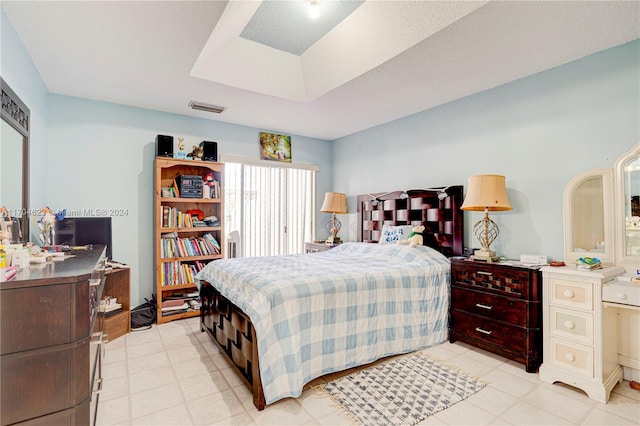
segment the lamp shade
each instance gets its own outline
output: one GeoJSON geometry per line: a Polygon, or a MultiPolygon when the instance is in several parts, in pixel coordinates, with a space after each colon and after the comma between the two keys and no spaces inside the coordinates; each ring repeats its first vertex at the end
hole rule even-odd
{"type": "Polygon", "coordinates": [[[476,175],[468,178],[468,187],[465,199],[461,208],[462,210],[477,211],[504,211],[513,209],[507,195],[505,183],[505,177],[501,175],[476,175]]]}
{"type": "Polygon", "coordinates": [[[346,196],[344,193],[326,192],[323,204],[321,208],[321,212],[331,213],[338,214],[346,214],[347,212],[346,196]]]}

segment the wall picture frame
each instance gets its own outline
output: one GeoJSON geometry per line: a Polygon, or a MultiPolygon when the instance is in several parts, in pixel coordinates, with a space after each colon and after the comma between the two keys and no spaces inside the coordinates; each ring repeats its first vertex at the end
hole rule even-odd
{"type": "Polygon", "coordinates": [[[260,159],[267,160],[292,163],[291,144],[291,136],[270,133],[264,132],[260,132],[260,159]]]}

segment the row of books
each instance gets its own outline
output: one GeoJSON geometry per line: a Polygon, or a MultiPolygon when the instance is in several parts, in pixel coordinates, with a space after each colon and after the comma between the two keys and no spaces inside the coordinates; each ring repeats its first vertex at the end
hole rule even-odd
{"type": "Polygon", "coordinates": [[[207,233],[199,237],[188,237],[184,238],[174,237],[161,237],[161,258],[169,258],[193,256],[203,256],[219,254],[221,253],[221,248],[219,243],[213,235],[209,233],[207,233]]]}
{"type": "Polygon", "coordinates": [[[199,221],[190,214],[181,212],[176,207],[164,206],[160,206],[161,220],[161,227],[166,228],[181,228],[204,227],[207,225],[203,221],[199,221]]]}
{"type": "Polygon", "coordinates": [[[179,261],[167,262],[162,264],[162,268],[160,272],[160,278],[163,286],[167,286],[191,283],[195,283],[195,275],[204,268],[205,264],[204,262],[196,261],[195,262],[183,263],[179,261]]]}

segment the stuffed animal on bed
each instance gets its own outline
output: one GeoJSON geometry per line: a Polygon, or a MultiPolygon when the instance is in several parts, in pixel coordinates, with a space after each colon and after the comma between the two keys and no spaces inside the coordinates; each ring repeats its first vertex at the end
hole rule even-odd
{"type": "Polygon", "coordinates": [[[397,243],[399,244],[410,245],[410,247],[414,247],[419,245],[423,245],[423,238],[422,233],[425,229],[425,227],[421,225],[413,227],[412,231],[406,240],[399,240],[397,243]]]}

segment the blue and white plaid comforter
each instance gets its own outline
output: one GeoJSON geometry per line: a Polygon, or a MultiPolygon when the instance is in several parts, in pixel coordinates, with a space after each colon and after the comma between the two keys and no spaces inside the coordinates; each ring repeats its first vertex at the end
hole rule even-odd
{"type": "Polygon", "coordinates": [[[250,317],[255,328],[258,342],[260,371],[266,403],[270,404],[282,398],[299,396],[305,383],[325,374],[368,363],[388,355],[404,353],[441,343],[447,339],[450,271],[450,261],[438,252],[425,246],[387,245],[364,243],[345,243],[323,253],[265,257],[227,259],[210,262],[195,278],[209,283],[250,317]]]}

